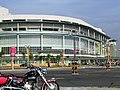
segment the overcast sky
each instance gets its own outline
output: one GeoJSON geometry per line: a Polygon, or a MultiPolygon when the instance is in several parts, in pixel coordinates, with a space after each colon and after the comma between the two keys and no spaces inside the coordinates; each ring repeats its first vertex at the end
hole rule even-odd
{"type": "Polygon", "coordinates": [[[119,47],[117,48],[120,48],[120,0],[0,0],[0,6],[7,8],[10,10],[10,13],[15,14],[44,14],[68,16],[78,18],[83,20],[92,25],[96,27],[102,28],[107,34],[108,35],[113,38],[116,39],[119,47]]]}

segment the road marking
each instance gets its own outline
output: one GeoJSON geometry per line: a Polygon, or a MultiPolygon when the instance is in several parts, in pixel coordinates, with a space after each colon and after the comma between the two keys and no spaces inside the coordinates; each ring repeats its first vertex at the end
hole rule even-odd
{"type": "Polygon", "coordinates": [[[66,78],[56,78],[57,80],[64,79],[66,78]]]}

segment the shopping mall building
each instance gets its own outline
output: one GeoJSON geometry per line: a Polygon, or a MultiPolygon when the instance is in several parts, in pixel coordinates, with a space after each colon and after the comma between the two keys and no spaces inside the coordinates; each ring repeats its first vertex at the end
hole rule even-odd
{"type": "Polygon", "coordinates": [[[80,19],[69,17],[64,16],[48,15],[32,15],[28,14],[22,15],[24,14],[12,15],[7,8],[0,7],[0,47],[2,51],[4,51],[6,57],[11,55],[10,54],[10,47],[16,47],[16,57],[18,57],[22,56],[22,52],[26,52],[26,47],[30,47],[30,53],[34,54],[33,55],[33,56],[38,55],[46,55],[45,50],[51,51],[49,50],[56,51],[51,53],[47,52],[48,55],[48,53],[54,56],[55,56],[61,53],[65,60],[64,59],[64,63],[67,57],[69,60],[67,61],[74,59],[78,60],[80,62],[84,60],[100,60],[104,61],[108,54],[107,49],[108,43],[112,44],[112,51],[115,56],[115,47],[116,43],[112,41],[112,38],[107,35],[106,34],[102,29],[95,27],[80,19]]]}

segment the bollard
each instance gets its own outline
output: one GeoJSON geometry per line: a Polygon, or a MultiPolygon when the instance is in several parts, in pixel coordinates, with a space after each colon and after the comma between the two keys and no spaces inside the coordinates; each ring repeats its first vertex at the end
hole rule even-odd
{"type": "Polygon", "coordinates": [[[73,63],[72,64],[72,75],[78,75],[78,66],[77,62],[73,63]]]}
{"type": "Polygon", "coordinates": [[[110,63],[106,63],[106,64],[105,67],[106,65],[106,70],[110,69],[110,63]]]}
{"type": "Polygon", "coordinates": [[[72,74],[74,74],[74,63],[72,63],[72,74]]]}

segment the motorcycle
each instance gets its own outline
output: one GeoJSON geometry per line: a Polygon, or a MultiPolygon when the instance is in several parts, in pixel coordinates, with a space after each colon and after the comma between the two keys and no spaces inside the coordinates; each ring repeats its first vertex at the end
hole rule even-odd
{"type": "Polygon", "coordinates": [[[14,74],[0,74],[0,90],[59,90],[59,86],[55,79],[56,78],[52,78],[48,80],[45,78],[45,74],[47,74],[47,73],[45,68],[37,67],[36,67],[31,64],[29,68],[29,71],[26,72],[23,77],[12,75],[14,74]]]}

